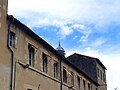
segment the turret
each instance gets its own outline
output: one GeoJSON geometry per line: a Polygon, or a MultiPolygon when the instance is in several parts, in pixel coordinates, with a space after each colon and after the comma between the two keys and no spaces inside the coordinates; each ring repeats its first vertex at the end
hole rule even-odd
{"type": "Polygon", "coordinates": [[[59,45],[56,49],[60,55],[64,56],[65,55],[65,51],[61,46],[59,41],[59,45]]]}

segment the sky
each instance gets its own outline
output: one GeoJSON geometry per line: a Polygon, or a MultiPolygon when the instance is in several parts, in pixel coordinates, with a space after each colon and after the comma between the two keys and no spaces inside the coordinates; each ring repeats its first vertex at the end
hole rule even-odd
{"type": "Polygon", "coordinates": [[[65,49],[66,53],[66,57],[74,53],[78,53],[94,57],[99,58],[102,63],[107,67],[107,82],[108,90],[113,90],[116,88],[118,89],[116,90],[120,90],[120,72],[118,68],[119,68],[120,62],[120,5],[119,7],[120,0],[18,0],[9,0],[8,13],[10,15],[12,15],[30,28],[38,35],[46,41],[55,48],[58,46],[59,41],[61,42],[61,46],[65,49]]]}

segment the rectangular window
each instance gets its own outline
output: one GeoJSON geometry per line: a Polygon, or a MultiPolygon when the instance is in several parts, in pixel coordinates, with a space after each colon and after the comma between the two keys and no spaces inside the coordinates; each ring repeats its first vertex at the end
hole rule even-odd
{"type": "Polygon", "coordinates": [[[65,67],[63,67],[63,82],[67,83],[67,72],[65,67]]]}
{"type": "Polygon", "coordinates": [[[83,90],[86,90],[85,81],[84,79],[83,82],[83,90]]]}
{"type": "Polygon", "coordinates": [[[103,81],[106,82],[106,80],[105,71],[103,74],[103,81]]]}
{"type": "Polygon", "coordinates": [[[99,68],[97,68],[97,74],[99,78],[99,68]]]}
{"type": "Polygon", "coordinates": [[[78,86],[78,90],[80,90],[80,78],[81,77],[77,76],[78,86]]]}
{"type": "Polygon", "coordinates": [[[42,56],[43,68],[43,72],[47,73],[47,64],[48,66],[47,62],[48,64],[47,55],[43,53],[42,56]]]}
{"type": "Polygon", "coordinates": [[[75,73],[71,72],[71,85],[73,88],[74,84],[74,74],[75,73]]]}
{"type": "Polygon", "coordinates": [[[58,63],[56,62],[54,62],[54,78],[57,78],[58,74],[58,63]]]}
{"type": "Polygon", "coordinates": [[[100,70],[101,79],[102,81],[102,70],[100,70]]]}
{"type": "Polygon", "coordinates": [[[34,66],[34,60],[35,50],[30,43],[29,45],[28,43],[28,62],[30,66],[34,66]]]}
{"type": "Polygon", "coordinates": [[[90,85],[90,83],[88,83],[88,90],[91,90],[90,85]]]}
{"type": "Polygon", "coordinates": [[[14,34],[11,30],[10,32],[9,37],[9,45],[13,47],[15,47],[15,32],[14,34]]]}

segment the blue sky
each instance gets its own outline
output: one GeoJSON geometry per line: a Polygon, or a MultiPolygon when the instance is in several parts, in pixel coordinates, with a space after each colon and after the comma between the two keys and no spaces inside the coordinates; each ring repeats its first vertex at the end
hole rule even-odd
{"type": "Polygon", "coordinates": [[[107,68],[107,72],[108,90],[114,90],[114,88],[118,88],[118,90],[120,89],[120,73],[118,69],[120,64],[120,34],[120,8],[119,6],[120,0],[20,0],[19,2],[16,0],[9,0],[9,8],[8,13],[13,15],[14,16],[29,27],[37,34],[44,39],[51,45],[55,48],[58,46],[59,39],[60,41],[62,46],[65,50],[66,52],[66,56],[68,56],[75,52],[95,57],[100,59],[107,68]]]}

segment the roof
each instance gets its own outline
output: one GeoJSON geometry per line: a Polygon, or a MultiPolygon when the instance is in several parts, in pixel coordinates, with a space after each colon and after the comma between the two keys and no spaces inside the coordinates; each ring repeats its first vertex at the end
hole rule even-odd
{"type": "Polygon", "coordinates": [[[69,65],[77,71],[77,72],[85,77],[93,83],[98,86],[99,86],[98,82],[94,80],[90,77],[87,75],[89,74],[87,74],[80,69],[73,63],[68,60],[67,61],[67,57],[64,61],[65,63],[69,65]]]}
{"type": "Polygon", "coordinates": [[[64,57],[60,55],[53,47],[40,37],[36,34],[29,28],[18,20],[11,15],[7,15],[7,18],[9,22],[10,22],[19,28],[28,35],[34,39],[39,43],[49,50],[50,51],[59,57],[63,58],[64,57]]]}
{"type": "Polygon", "coordinates": [[[83,75],[94,83],[94,84],[98,85],[100,85],[88,76],[86,75],[88,74],[86,74],[81,70],[78,68],[72,63],[66,60],[66,58],[62,55],[58,53],[56,49],[55,49],[49,44],[44,40],[36,34],[29,28],[18,20],[11,15],[7,15],[7,18],[10,23],[11,21],[11,23],[19,28],[24,32],[35,40],[42,45],[47,49],[53,53],[53,54],[57,55],[57,57],[64,61],[66,63],[77,71],[79,71],[77,72],[83,75]]]}
{"type": "Polygon", "coordinates": [[[71,55],[72,56],[67,57],[67,60],[77,67],[79,69],[84,72],[87,76],[96,82],[97,82],[97,72],[96,67],[98,62],[105,70],[107,68],[102,64],[98,58],[96,58],[92,57],[79,54],[75,53],[71,55]]]}

